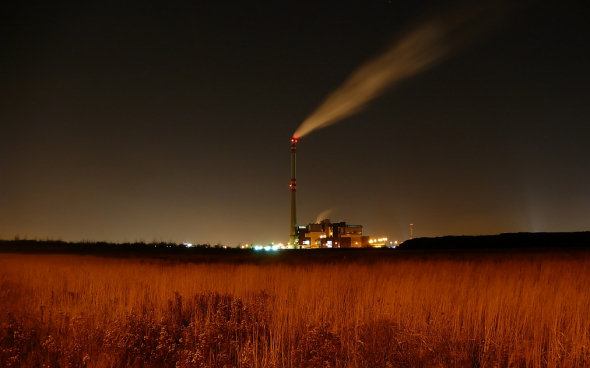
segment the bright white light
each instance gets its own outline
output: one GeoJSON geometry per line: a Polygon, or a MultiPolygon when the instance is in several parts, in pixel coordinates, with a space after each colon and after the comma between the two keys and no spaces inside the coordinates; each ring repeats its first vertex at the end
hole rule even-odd
{"type": "Polygon", "coordinates": [[[254,250],[261,250],[264,248],[260,245],[254,245],[254,250]]]}
{"type": "Polygon", "coordinates": [[[271,245],[268,245],[263,248],[265,249],[263,250],[268,251],[272,249],[271,245]]]}
{"type": "Polygon", "coordinates": [[[193,244],[185,242],[183,242],[183,245],[187,247],[193,247],[193,244]]]}

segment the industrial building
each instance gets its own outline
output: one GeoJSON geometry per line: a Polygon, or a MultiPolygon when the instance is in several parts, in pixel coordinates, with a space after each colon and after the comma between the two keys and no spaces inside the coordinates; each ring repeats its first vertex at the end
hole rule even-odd
{"type": "Polygon", "coordinates": [[[296,171],[297,163],[297,138],[293,137],[290,141],[291,151],[291,180],[289,186],[291,194],[290,213],[290,224],[289,241],[286,247],[290,249],[313,248],[349,248],[374,247],[383,247],[388,238],[371,239],[367,236],[363,236],[363,227],[360,225],[349,225],[345,222],[331,223],[329,219],[325,219],[318,223],[311,223],[306,226],[297,226],[297,211],[296,207],[297,187],[296,171]]]}
{"type": "Polygon", "coordinates": [[[372,246],[369,242],[369,236],[364,236],[362,232],[363,228],[362,225],[349,225],[345,222],[331,223],[329,219],[325,219],[318,223],[311,223],[306,226],[298,226],[297,233],[298,245],[302,248],[356,248],[372,246]]]}

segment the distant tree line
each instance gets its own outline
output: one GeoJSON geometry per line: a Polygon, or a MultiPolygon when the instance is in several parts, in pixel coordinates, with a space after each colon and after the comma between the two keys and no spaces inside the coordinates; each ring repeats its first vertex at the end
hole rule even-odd
{"type": "Polygon", "coordinates": [[[6,240],[0,239],[0,252],[33,253],[73,253],[78,254],[124,252],[146,252],[150,253],[159,252],[189,252],[200,251],[210,249],[221,249],[226,250],[235,248],[228,248],[220,244],[211,245],[207,243],[201,244],[191,244],[190,246],[184,243],[179,244],[174,242],[154,241],[147,243],[142,241],[117,243],[104,241],[92,241],[86,240],[71,242],[60,240],[44,239],[46,240],[28,239],[22,239],[18,236],[11,240],[6,240]]]}

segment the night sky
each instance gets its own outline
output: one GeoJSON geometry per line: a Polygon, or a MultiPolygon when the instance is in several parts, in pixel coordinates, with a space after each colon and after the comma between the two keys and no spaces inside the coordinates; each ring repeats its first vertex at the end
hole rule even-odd
{"type": "MultiPolygon", "coordinates": [[[[348,2],[250,1],[72,2],[2,2],[0,9],[1,62],[0,67],[0,238],[129,241],[164,241],[221,244],[288,242],[289,232],[290,139],[297,127],[360,65],[389,48],[399,31],[426,14],[435,13],[449,5],[430,1],[373,1],[348,2]]],[[[590,231],[590,27],[582,2],[536,1],[501,24],[492,33],[369,103],[363,111],[300,139],[298,147],[298,221],[301,226],[313,222],[326,209],[331,220],[364,225],[365,235],[401,240],[410,238],[409,223],[414,223],[414,236],[493,234],[505,232],[590,231]]]]}

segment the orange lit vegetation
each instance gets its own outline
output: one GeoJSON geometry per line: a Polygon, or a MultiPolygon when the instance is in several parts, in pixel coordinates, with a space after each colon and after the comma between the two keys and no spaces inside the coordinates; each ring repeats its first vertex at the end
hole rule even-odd
{"type": "Polygon", "coordinates": [[[153,259],[119,259],[90,256],[56,255],[0,255],[0,366],[177,367],[585,367],[590,366],[590,258],[582,252],[580,257],[570,258],[528,254],[487,260],[407,259],[379,263],[283,264],[258,265],[225,263],[195,264],[153,259]]]}

